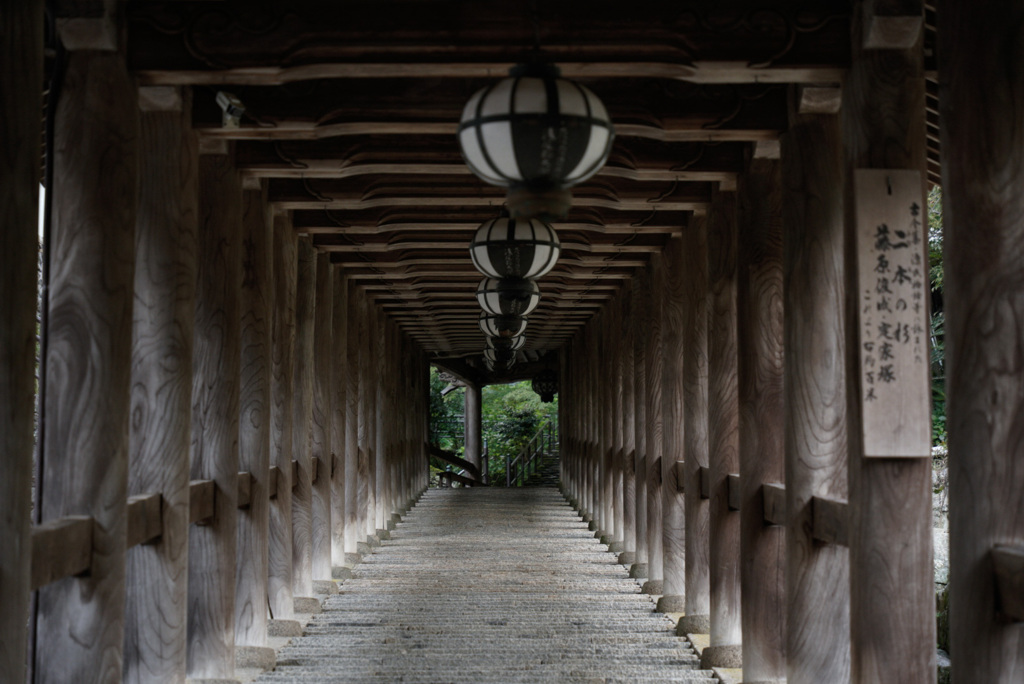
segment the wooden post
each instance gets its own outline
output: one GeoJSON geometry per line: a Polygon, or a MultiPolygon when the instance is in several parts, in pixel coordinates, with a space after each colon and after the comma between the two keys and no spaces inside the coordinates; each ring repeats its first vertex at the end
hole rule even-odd
{"type": "Polygon", "coordinates": [[[370,480],[369,476],[371,427],[372,411],[370,396],[374,390],[370,369],[372,361],[370,355],[370,329],[368,295],[363,290],[359,297],[358,336],[358,359],[357,370],[359,374],[358,421],[359,448],[356,469],[357,496],[356,523],[356,545],[359,553],[366,554],[370,552],[367,542],[367,517],[370,501],[369,492],[370,480]]]}
{"type": "Polygon", "coordinates": [[[623,500],[623,550],[618,559],[619,563],[628,566],[636,562],[636,478],[635,463],[636,455],[635,432],[635,394],[633,332],[637,323],[632,308],[632,286],[627,284],[621,295],[624,320],[620,350],[620,394],[621,398],[620,417],[620,428],[622,436],[623,470],[622,496],[623,500]]]}
{"type": "Polygon", "coordinates": [[[1021,128],[1018,100],[1024,85],[1007,61],[1006,49],[1019,44],[1021,8],[988,2],[964,7],[942,1],[943,19],[939,34],[941,48],[958,57],[946,64],[941,89],[946,277],[946,345],[951,514],[950,528],[951,560],[951,654],[954,682],[1024,680],[1024,624],[1007,619],[996,590],[991,553],[995,544],[1024,546],[1024,516],[1020,513],[1024,480],[1017,432],[1023,376],[1016,358],[1024,334],[1019,316],[1022,291],[1018,284],[1021,270],[1021,148],[1016,144],[1021,128]],[[970,45],[969,54],[953,53],[953,45],[970,45]]]}
{"type": "Polygon", "coordinates": [[[216,490],[214,515],[208,524],[190,527],[189,558],[188,674],[192,678],[222,678],[234,675],[234,606],[237,533],[237,496],[239,405],[241,250],[241,184],[230,154],[210,154],[199,157],[199,223],[193,369],[191,480],[214,480],[216,490]]]}
{"type": "Polygon", "coordinates": [[[611,506],[613,521],[611,526],[612,540],[609,550],[617,554],[625,551],[625,527],[624,523],[625,497],[624,490],[625,470],[623,446],[622,389],[622,329],[624,312],[622,306],[622,291],[620,290],[611,304],[612,324],[607,331],[609,344],[608,359],[611,373],[607,380],[609,387],[607,397],[607,421],[610,439],[608,445],[611,457],[611,506]]]}
{"type": "Polygon", "coordinates": [[[360,313],[360,302],[364,296],[364,289],[350,286],[348,294],[347,321],[346,380],[346,433],[345,462],[345,553],[347,566],[358,563],[359,517],[359,475],[358,471],[360,442],[359,417],[360,395],[360,329],[363,325],[360,313]]]}
{"type": "Polygon", "coordinates": [[[333,390],[331,383],[333,367],[332,356],[335,352],[333,342],[333,320],[334,268],[330,265],[330,253],[322,252],[317,255],[313,361],[315,366],[312,423],[312,457],[318,463],[316,478],[312,483],[312,516],[313,528],[312,561],[312,577],[314,581],[329,581],[332,577],[331,537],[332,533],[332,460],[333,390]]]}
{"type": "Polygon", "coordinates": [[[684,296],[685,280],[692,275],[683,269],[683,238],[672,235],[663,250],[664,288],[662,298],[662,349],[663,363],[661,380],[662,388],[662,499],[663,595],[658,601],[657,610],[661,612],[682,612],[685,608],[685,509],[681,478],[686,456],[684,449],[684,325],[685,321],[684,296]]]}
{"type": "Polygon", "coordinates": [[[333,336],[330,357],[332,364],[332,389],[335,393],[331,421],[332,472],[331,477],[331,552],[332,578],[344,579],[345,553],[345,476],[346,470],[345,455],[347,439],[348,325],[348,279],[340,267],[334,267],[333,288],[333,336]]]}
{"type": "MultiPolygon", "coordinates": [[[[37,596],[34,675],[37,681],[121,681],[124,634],[126,507],[127,497],[129,386],[131,359],[133,256],[137,176],[138,115],[135,88],[118,53],[91,51],[69,53],[55,127],[52,233],[50,251],[49,321],[45,354],[45,402],[42,408],[41,477],[36,495],[42,521],[74,514],[94,518],[92,566],[88,576],[67,578],[41,588],[37,596]]],[[[26,92],[15,96],[15,102],[36,92],[34,83],[26,92]]]]}
{"type": "Polygon", "coordinates": [[[849,681],[849,553],[846,547],[813,541],[812,497],[847,500],[845,348],[843,310],[845,288],[843,258],[843,162],[838,117],[833,115],[800,115],[791,104],[790,128],[780,141],[783,180],[785,361],[786,451],[785,481],[786,505],[787,624],[802,627],[787,629],[788,684],[844,683],[849,681]]]}
{"type": "Polygon", "coordinates": [[[317,274],[316,252],[309,238],[300,236],[298,240],[298,264],[296,288],[294,367],[292,402],[293,417],[292,438],[292,460],[298,465],[294,472],[298,478],[292,482],[292,522],[293,594],[297,599],[312,597],[312,557],[313,535],[311,453],[312,447],[314,352],[315,304],[317,274]]]}
{"type": "MultiPolygon", "coordinates": [[[[294,604],[292,587],[292,496],[291,477],[292,423],[293,419],[292,404],[294,369],[295,315],[297,268],[297,240],[289,216],[285,213],[275,213],[273,219],[273,260],[274,282],[273,307],[271,402],[271,465],[278,469],[277,487],[271,499],[268,592],[269,612],[272,620],[292,620],[294,616],[294,604]]],[[[296,628],[298,622],[286,626],[296,628]]]]}
{"type": "MultiPolygon", "coordinates": [[[[249,505],[239,511],[236,577],[235,637],[237,663],[260,661],[257,649],[267,649],[268,578],[270,501],[268,487],[270,462],[271,380],[271,315],[273,263],[271,252],[273,225],[267,209],[265,189],[251,189],[243,191],[242,240],[241,345],[239,416],[239,471],[252,474],[249,505]]],[[[273,655],[262,650],[264,663],[273,655]]]]}
{"type": "Polygon", "coordinates": [[[647,332],[647,347],[645,351],[646,405],[647,501],[648,579],[641,590],[645,593],[659,595],[663,593],[663,510],[662,487],[663,474],[662,461],[662,398],[663,370],[662,336],[663,324],[662,305],[665,289],[665,279],[662,256],[656,253],[652,255],[649,268],[649,293],[647,313],[648,319],[644,327],[647,332]]]}
{"type": "Polygon", "coordinates": [[[737,326],[739,409],[739,436],[741,547],[741,569],[743,680],[749,682],[779,681],[786,677],[785,566],[785,535],[783,526],[764,524],[763,484],[784,482],[783,299],[781,184],[778,160],[753,158],[738,182],[738,221],[743,237],[738,246],[737,326]]]}
{"type": "Polygon", "coordinates": [[[381,307],[374,307],[374,317],[376,332],[372,339],[373,343],[372,353],[376,370],[376,394],[374,417],[375,421],[374,436],[374,461],[372,465],[374,474],[374,496],[371,517],[368,521],[368,534],[372,544],[379,545],[380,539],[378,531],[383,528],[383,507],[386,494],[386,436],[384,432],[385,423],[384,418],[387,411],[387,361],[385,343],[387,332],[387,322],[381,307]]]}
{"type": "Polygon", "coordinates": [[[0,557],[0,655],[0,671],[16,683],[26,680],[27,624],[29,618],[33,449],[35,379],[34,375],[38,247],[37,236],[39,181],[39,106],[43,76],[43,4],[42,0],[0,4],[0,51],[8,62],[0,78],[0,149],[6,150],[0,162],[0,455],[0,537],[6,546],[0,557]]]}
{"type": "Polygon", "coordinates": [[[166,111],[154,110],[141,100],[140,135],[141,168],[136,229],[136,260],[134,294],[128,496],[158,493],[162,498],[161,514],[162,532],[157,542],[128,549],[125,624],[124,680],[132,682],[183,681],[186,667],[187,556],[189,532],[189,447],[191,436],[192,355],[196,281],[197,180],[197,143],[185,112],[191,111],[189,94],[177,91],[166,111]]]}
{"type": "MultiPolygon", "coordinates": [[[[921,325],[921,380],[916,382],[899,382],[900,396],[868,403],[867,377],[861,378],[862,326],[872,318],[859,319],[863,289],[877,287],[874,278],[860,283],[857,218],[866,220],[885,203],[884,181],[870,199],[855,200],[854,169],[909,170],[925,178],[925,91],[921,31],[913,49],[863,50],[863,4],[855,4],[853,18],[851,67],[844,86],[842,116],[846,166],[847,387],[848,403],[851,618],[851,669],[854,682],[877,681],[935,682],[935,603],[933,582],[930,433],[927,425],[930,393],[927,374],[927,271],[920,274],[921,309],[911,327],[921,325]],[[865,438],[881,434],[863,418],[867,409],[886,419],[905,415],[910,408],[925,414],[903,426],[905,433],[918,432],[916,439],[886,440],[885,450],[915,452],[918,458],[889,458],[865,447],[865,438]]],[[[920,234],[913,248],[927,269],[927,237],[920,234]]],[[[921,220],[925,223],[923,180],[913,192],[921,220]]],[[[901,209],[910,218],[910,203],[901,209]]]]}
{"type": "Polygon", "coordinates": [[[736,279],[736,198],[733,192],[717,191],[708,219],[708,275],[709,285],[708,316],[708,436],[710,491],[709,514],[710,620],[711,646],[702,653],[700,666],[741,667],[740,564],[740,522],[738,512],[729,510],[727,476],[739,472],[738,437],[736,279]]]}
{"type": "Polygon", "coordinates": [[[478,467],[481,465],[482,443],[482,400],[480,386],[473,384],[467,384],[465,390],[464,428],[465,432],[465,459],[478,467]]]}
{"type": "Polygon", "coordinates": [[[632,279],[633,345],[634,414],[635,450],[635,515],[636,555],[634,564],[630,569],[630,577],[644,580],[648,575],[647,486],[648,470],[645,357],[646,359],[648,310],[650,295],[647,270],[642,270],[632,279]]]}
{"type": "Polygon", "coordinates": [[[684,284],[683,363],[684,454],[683,478],[685,518],[685,616],[680,619],[676,629],[679,634],[710,633],[709,516],[709,501],[701,497],[700,476],[701,468],[708,468],[708,367],[707,344],[708,308],[707,249],[707,215],[694,214],[682,237],[683,262],[680,269],[687,274],[684,284]]]}

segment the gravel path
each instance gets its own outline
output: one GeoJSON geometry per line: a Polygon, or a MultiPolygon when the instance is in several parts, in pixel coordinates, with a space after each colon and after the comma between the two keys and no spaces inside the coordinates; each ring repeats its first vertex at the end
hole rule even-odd
{"type": "Polygon", "coordinates": [[[507,683],[516,682],[714,682],[710,672],[697,670],[696,658],[684,640],[674,635],[672,620],[653,612],[654,604],[591,533],[553,487],[517,489],[492,488],[429,490],[378,551],[365,559],[307,627],[306,633],[279,652],[277,670],[263,674],[257,681],[270,683],[301,682],[507,683]]]}

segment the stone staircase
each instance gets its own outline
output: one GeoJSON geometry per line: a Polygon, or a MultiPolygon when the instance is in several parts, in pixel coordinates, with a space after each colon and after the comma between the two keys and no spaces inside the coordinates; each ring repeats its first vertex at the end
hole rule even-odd
{"type": "Polygon", "coordinates": [[[530,475],[524,485],[528,487],[541,486],[557,488],[560,481],[560,462],[558,454],[554,454],[540,459],[536,472],[530,475]]]}
{"type": "Polygon", "coordinates": [[[697,658],[685,639],[675,636],[672,620],[653,611],[654,603],[596,539],[555,489],[548,487],[447,489],[429,490],[383,545],[354,569],[354,578],[344,581],[340,594],[326,598],[323,613],[314,616],[302,635],[279,651],[277,669],[263,674],[257,681],[270,683],[381,682],[474,684],[524,682],[714,682],[712,672],[697,670],[697,658]]]}

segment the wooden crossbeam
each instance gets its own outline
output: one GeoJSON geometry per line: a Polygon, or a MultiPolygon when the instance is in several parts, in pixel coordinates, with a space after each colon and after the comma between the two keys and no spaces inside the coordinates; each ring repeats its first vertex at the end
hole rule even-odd
{"type": "Polygon", "coordinates": [[[47,522],[32,528],[31,553],[31,588],[34,590],[66,577],[83,574],[89,570],[92,560],[93,530],[93,518],[81,516],[70,516],[47,522]]]}
{"type": "Polygon", "coordinates": [[[127,521],[126,547],[131,548],[137,545],[149,543],[159,538],[163,533],[163,521],[162,516],[163,498],[161,494],[156,493],[135,496],[128,498],[126,515],[127,521]]]}
{"type": "Polygon", "coordinates": [[[254,477],[251,472],[238,472],[237,507],[240,509],[248,508],[251,504],[251,499],[254,477]]]}
{"type": "Polygon", "coordinates": [[[215,496],[216,488],[213,480],[192,480],[190,484],[190,515],[189,519],[191,524],[203,524],[209,521],[215,514],[215,496]]]}
{"type": "Polygon", "coordinates": [[[726,481],[728,501],[728,508],[732,511],[738,511],[741,509],[742,495],[740,475],[736,474],[729,474],[726,481]]]}
{"type": "Polygon", "coordinates": [[[764,520],[767,524],[774,525],[783,525],[787,524],[786,490],[784,485],[775,483],[765,483],[762,487],[763,502],[764,510],[764,520]]]}
{"type": "Polygon", "coordinates": [[[991,555],[996,577],[997,596],[1001,612],[1016,622],[1024,622],[1024,546],[1008,546],[998,545],[992,550],[991,555]]]}
{"type": "Polygon", "coordinates": [[[839,546],[848,546],[849,542],[848,531],[848,502],[844,501],[814,496],[812,500],[813,537],[818,541],[835,544],[839,546]]]}

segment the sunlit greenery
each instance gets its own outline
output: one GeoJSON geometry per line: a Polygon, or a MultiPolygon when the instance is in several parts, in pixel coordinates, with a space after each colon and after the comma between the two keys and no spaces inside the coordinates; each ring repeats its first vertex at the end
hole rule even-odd
{"type": "Polygon", "coordinates": [[[933,446],[945,446],[947,440],[946,425],[946,407],[944,349],[944,315],[942,294],[944,281],[943,250],[942,199],[941,188],[936,186],[930,192],[928,198],[929,240],[929,273],[932,296],[932,308],[930,325],[932,393],[933,406],[932,413],[933,446]]]}

